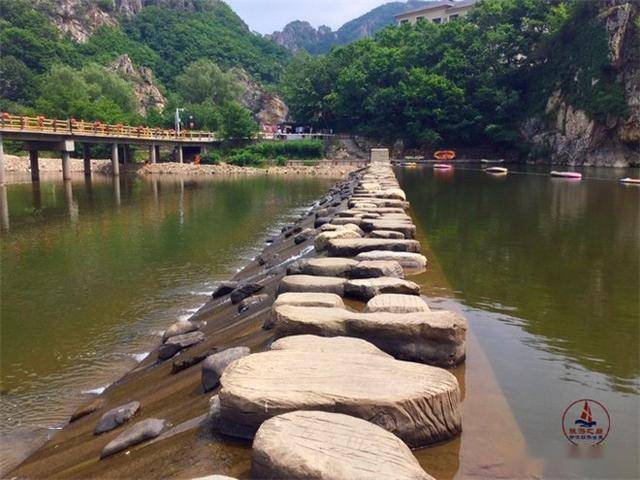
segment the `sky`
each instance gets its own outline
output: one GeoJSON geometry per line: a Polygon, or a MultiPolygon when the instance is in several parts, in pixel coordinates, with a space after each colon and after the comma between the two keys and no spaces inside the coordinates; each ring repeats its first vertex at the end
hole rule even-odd
{"type": "Polygon", "coordinates": [[[270,0],[225,0],[228,5],[249,25],[250,29],[265,34],[281,29],[289,22],[295,20],[305,20],[315,27],[325,24],[335,30],[348,21],[353,19],[390,0],[270,0]]]}

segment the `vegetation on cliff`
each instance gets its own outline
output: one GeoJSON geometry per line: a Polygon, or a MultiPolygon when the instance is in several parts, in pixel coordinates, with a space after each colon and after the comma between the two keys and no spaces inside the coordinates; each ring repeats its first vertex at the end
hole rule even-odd
{"type": "Polygon", "coordinates": [[[389,142],[403,140],[407,146],[480,145],[515,147],[519,142],[519,122],[528,116],[543,112],[548,98],[558,90],[577,107],[598,118],[614,115],[624,115],[627,102],[624,89],[611,66],[605,21],[600,15],[602,3],[574,0],[482,0],[468,17],[440,25],[427,22],[385,29],[374,37],[335,49],[324,57],[298,56],[284,74],[282,87],[293,116],[299,120],[309,121],[318,127],[363,134],[389,142]]]}

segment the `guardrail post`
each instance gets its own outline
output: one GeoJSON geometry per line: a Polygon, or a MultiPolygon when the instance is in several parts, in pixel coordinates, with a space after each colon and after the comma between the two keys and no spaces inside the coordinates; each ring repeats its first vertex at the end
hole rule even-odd
{"type": "Polygon", "coordinates": [[[113,142],[112,147],[112,163],[113,175],[115,176],[119,176],[119,161],[118,148],[118,144],[113,142]]]}
{"type": "Polygon", "coordinates": [[[40,179],[39,170],[38,150],[29,150],[30,163],[31,173],[31,178],[33,182],[39,182],[40,179]]]}

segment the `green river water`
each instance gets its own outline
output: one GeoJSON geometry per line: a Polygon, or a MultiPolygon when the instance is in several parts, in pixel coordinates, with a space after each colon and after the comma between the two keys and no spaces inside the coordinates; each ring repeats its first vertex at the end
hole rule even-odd
{"type": "MultiPolygon", "coordinates": [[[[514,171],[504,178],[494,178],[468,166],[440,176],[428,168],[397,169],[398,177],[412,204],[411,212],[430,264],[429,271],[416,278],[432,306],[456,309],[467,318],[475,344],[461,375],[467,375],[463,437],[442,448],[444,460],[440,471],[436,456],[424,460],[437,478],[493,476],[491,466],[481,466],[483,448],[522,438],[533,475],[546,478],[640,478],[638,461],[640,397],[640,188],[620,185],[616,179],[631,173],[611,170],[588,170],[582,182],[550,179],[544,171],[514,171]],[[603,403],[610,413],[611,431],[600,448],[573,449],[562,433],[562,413],[570,403],[586,397],[603,403]],[[481,373],[496,382],[488,393],[496,402],[478,401],[480,353],[487,362],[481,373]],[[492,425],[491,411],[497,408],[514,419],[508,426],[492,425]]],[[[74,180],[71,190],[58,180],[7,186],[8,219],[4,219],[1,260],[1,372],[0,421],[3,439],[18,443],[32,431],[54,428],[64,423],[73,406],[118,378],[157,343],[159,333],[176,318],[188,315],[206,300],[216,281],[229,275],[260,250],[267,235],[328,188],[328,181],[306,179],[290,180],[260,177],[233,180],[123,179],[118,184],[97,177],[90,186],[82,178],[74,180]]]]}

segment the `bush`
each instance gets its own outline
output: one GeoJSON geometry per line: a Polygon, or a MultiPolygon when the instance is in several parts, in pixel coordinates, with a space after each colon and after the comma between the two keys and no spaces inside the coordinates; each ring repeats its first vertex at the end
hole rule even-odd
{"type": "Polygon", "coordinates": [[[227,163],[234,165],[241,166],[259,166],[263,163],[263,159],[258,155],[248,150],[242,150],[228,157],[227,158],[227,163]]]}
{"type": "Polygon", "coordinates": [[[221,159],[221,154],[217,151],[208,151],[208,152],[202,155],[201,154],[201,159],[200,163],[202,164],[209,165],[218,165],[221,159]]]}
{"type": "Polygon", "coordinates": [[[276,165],[279,166],[286,166],[288,161],[286,157],[281,155],[277,157],[276,158],[276,165]]]}
{"type": "Polygon", "coordinates": [[[263,158],[272,159],[276,159],[281,156],[289,158],[304,159],[318,159],[324,157],[324,143],[320,140],[294,140],[290,141],[279,141],[261,142],[247,147],[247,149],[259,155],[263,158]]]}

